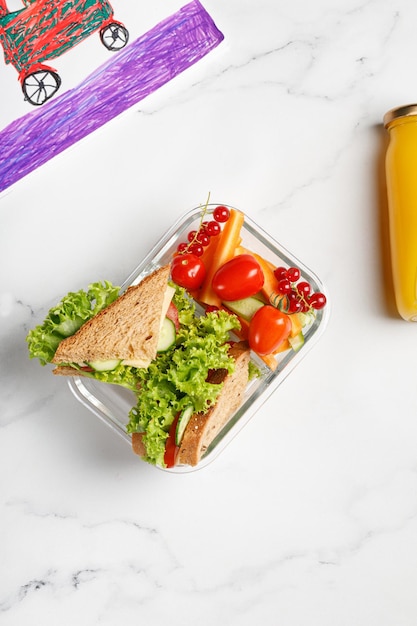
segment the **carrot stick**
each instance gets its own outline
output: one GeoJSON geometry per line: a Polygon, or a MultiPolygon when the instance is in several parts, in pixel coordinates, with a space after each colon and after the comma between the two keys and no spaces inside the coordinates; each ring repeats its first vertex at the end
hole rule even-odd
{"type": "Polygon", "coordinates": [[[271,370],[275,370],[277,366],[277,362],[276,359],[273,354],[269,354],[269,355],[262,356],[260,357],[271,370]]]}
{"type": "Polygon", "coordinates": [[[258,258],[258,262],[262,262],[263,265],[268,267],[272,272],[276,269],[276,266],[270,261],[269,261],[257,253],[256,253],[241,245],[240,245],[236,248],[235,255],[235,256],[244,254],[248,254],[254,256],[257,260],[258,258]]]}
{"type": "Polygon", "coordinates": [[[218,238],[217,247],[211,261],[210,265],[206,265],[207,274],[200,291],[199,299],[206,304],[220,307],[221,301],[212,289],[212,281],[217,269],[232,258],[233,258],[236,247],[240,244],[240,233],[244,220],[244,215],[239,211],[231,208],[230,216],[218,238]]]}
{"type": "Polygon", "coordinates": [[[217,250],[219,243],[219,236],[215,237],[211,237],[209,244],[204,249],[203,254],[201,258],[203,262],[206,269],[210,268],[213,263],[213,260],[217,250]]]}

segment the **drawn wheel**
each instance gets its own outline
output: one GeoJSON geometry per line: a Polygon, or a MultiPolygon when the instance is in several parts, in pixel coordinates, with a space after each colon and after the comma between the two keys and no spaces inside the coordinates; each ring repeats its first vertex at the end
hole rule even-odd
{"type": "Polygon", "coordinates": [[[43,104],[55,94],[61,85],[61,80],[58,74],[55,72],[47,70],[38,70],[26,76],[22,84],[22,89],[26,100],[32,104],[37,106],[43,104]]]}
{"type": "Polygon", "coordinates": [[[117,23],[111,23],[100,30],[100,37],[101,41],[106,48],[111,51],[117,51],[125,47],[128,42],[129,36],[128,30],[122,25],[117,23]]]}

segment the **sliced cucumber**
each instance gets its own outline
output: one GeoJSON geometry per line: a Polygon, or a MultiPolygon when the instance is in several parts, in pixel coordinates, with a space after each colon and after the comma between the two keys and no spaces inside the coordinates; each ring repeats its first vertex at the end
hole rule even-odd
{"type": "Polygon", "coordinates": [[[188,424],[190,419],[194,413],[194,408],[192,405],[188,405],[182,412],[179,418],[177,423],[175,439],[176,441],[176,445],[179,446],[181,442],[185,429],[188,424]]]}
{"type": "Polygon", "coordinates": [[[253,316],[265,303],[258,299],[252,296],[238,300],[232,301],[224,301],[223,304],[229,309],[233,312],[244,319],[249,321],[253,316]]]}
{"type": "Polygon", "coordinates": [[[119,364],[121,360],[115,359],[111,359],[107,360],[99,360],[91,361],[87,364],[95,370],[101,372],[114,370],[119,364]]]}
{"type": "Polygon", "coordinates": [[[158,352],[162,352],[166,351],[175,343],[176,337],[176,332],[175,325],[173,321],[165,317],[160,330],[157,349],[158,352]]]}
{"type": "Polygon", "coordinates": [[[298,351],[303,345],[305,341],[303,333],[300,331],[296,336],[292,337],[288,337],[288,341],[294,351],[298,351]]]}
{"type": "Polygon", "coordinates": [[[315,313],[311,311],[305,313],[301,312],[297,313],[297,315],[302,325],[302,327],[304,327],[311,323],[315,318],[315,313]]]}

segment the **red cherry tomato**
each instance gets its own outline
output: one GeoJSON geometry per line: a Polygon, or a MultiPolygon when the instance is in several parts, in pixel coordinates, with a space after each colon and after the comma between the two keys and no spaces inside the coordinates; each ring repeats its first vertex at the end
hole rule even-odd
{"type": "Polygon", "coordinates": [[[262,356],[273,353],[289,335],[292,327],[290,318],[284,313],[270,305],[265,305],[258,310],[253,317],[250,322],[248,340],[251,349],[262,356]]]}
{"type": "Polygon", "coordinates": [[[171,264],[171,276],[173,281],[178,285],[187,289],[194,290],[200,287],[206,275],[206,270],[202,259],[192,253],[176,254],[171,264]]]}
{"type": "Polygon", "coordinates": [[[252,255],[247,254],[243,254],[234,257],[219,268],[215,274],[212,281],[212,286],[214,291],[219,298],[224,301],[234,301],[254,295],[261,289],[264,283],[264,275],[260,265],[252,255]]]}
{"type": "Polygon", "coordinates": [[[164,457],[165,466],[169,468],[174,467],[176,461],[176,457],[179,449],[175,442],[176,438],[176,430],[180,414],[180,411],[176,416],[170,428],[168,437],[166,441],[164,457]]]}
{"type": "Polygon", "coordinates": [[[168,308],[166,315],[167,318],[171,320],[174,324],[177,331],[180,329],[179,315],[178,310],[174,303],[171,301],[168,308]]]}

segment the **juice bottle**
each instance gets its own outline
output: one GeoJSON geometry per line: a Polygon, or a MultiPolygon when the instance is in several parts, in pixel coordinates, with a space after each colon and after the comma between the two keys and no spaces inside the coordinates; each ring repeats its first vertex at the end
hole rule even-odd
{"type": "Polygon", "coordinates": [[[393,281],[397,308],[402,318],[408,321],[417,321],[417,103],[392,109],[384,115],[384,124],[389,134],[389,144],[385,160],[388,201],[390,240],[393,281]]]}

